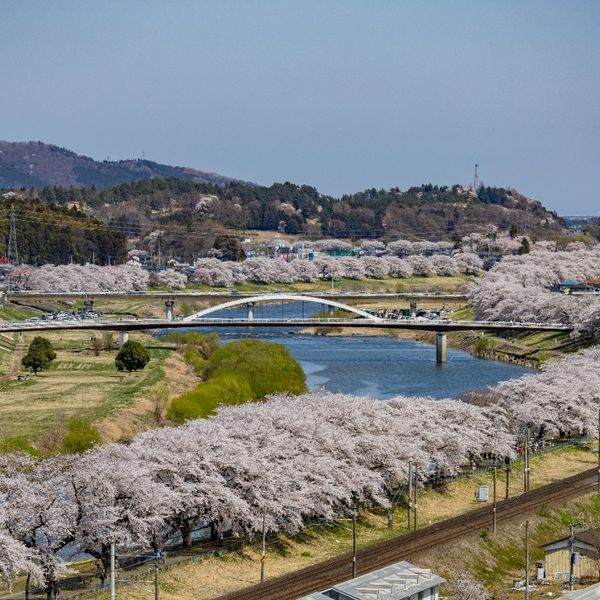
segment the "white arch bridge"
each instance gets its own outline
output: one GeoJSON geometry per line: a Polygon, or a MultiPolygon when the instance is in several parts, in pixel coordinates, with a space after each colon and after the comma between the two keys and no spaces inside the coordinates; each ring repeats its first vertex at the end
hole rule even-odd
{"type": "Polygon", "coordinates": [[[254,308],[256,304],[288,301],[300,303],[305,302],[327,306],[331,309],[336,308],[352,313],[372,321],[380,322],[384,320],[369,312],[337,301],[326,298],[292,294],[276,293],[278,294],[262,294],[259,296],[247,297],[241,298],[220,304],[203,310],[184,318],[183,322],[192,322],[205,317],[213,313],[227,309],[242,306],[248,306],[247,317],[248,320],[254,320],[254,308]]]}

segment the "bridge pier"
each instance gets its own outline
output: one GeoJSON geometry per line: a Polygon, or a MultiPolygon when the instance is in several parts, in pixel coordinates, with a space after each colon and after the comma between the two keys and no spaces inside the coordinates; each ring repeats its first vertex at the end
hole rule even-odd
{"type": "Polygon", "coordinates": [[[331,318],[334,312],[334,307],[330,305],[328,305],[328,314],[329,318],[331,318]]]}
{"type": "Polygon", "coordinates": [[[447,333],[438,332],[436,335],[436,364],[446,364],[447,354],[447,333]]]}
{"type": "Polygon", "coordinates": [[[254,318],[254,303],[249,303],[247,309],[247,319],[248,321],[252,321],[254,318]]]}
{"type": "Polygon", "coordinates": [[[121,349],[128,340],[129,338],[129,333],[126,331],[120,331],[118,337],[118,341],[119,349],[121,349]]]}
{"type": "Polygon", "coordinates": [[[410,304],[410,317],[415,319],[417,310],[417,305],[416,301],[411,301],[410,304]]]}
{"type": "Polygon", "coordinates": [[[166,320],[171,321],[173,320],[174,315],[173,310],[174,304],[174,300],[166,300],[165,303],[165,316],[166,320]]]}
{"type": "Polygon", "coordinates": [[[84,302],[84,310],[87,312],[91,312],[93,311],[93,307],[94,301],[92,298],[86,298],[84,302]]]}

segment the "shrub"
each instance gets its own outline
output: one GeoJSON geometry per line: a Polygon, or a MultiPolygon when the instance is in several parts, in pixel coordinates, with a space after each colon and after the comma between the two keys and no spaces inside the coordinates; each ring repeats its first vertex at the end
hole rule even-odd
{"type": "Polygon", "coordinates": [[[262,398],[269,394],[277,392],[288,392],[294,394],[299,394],[306,391],[305,377],[301,367],[293,358],[287,349],[283,345],[257,340],[241,340],[227,344],[214,353],[209,362],[209,376],[213,378],[229,375],[244,379],[249,383],[255,399],[262,398]]]}
{"type": "Polygon", "coordinates": [[[191,366],[195,374],[201,378],[205,380],[209,362],[203,358],[193,347],[187,347],[184,353],[184,359],[187,364],[191,366]]]}
{"type": "Polygon", "coordinates": [[[99,433],[91,424],[88,418],[71,418],[67,424],[67,432],[63,440],[62,449],[63,453],[71,454],[83,452],[103,442],[99,433]]]}
{"type": "Polygon", "coordinates": [[[218,406],[223,404],[232,405],[259,399],[276,392],[286,392],[297,394],[306,391],[303,371],[286,348],[278,344],[254,340],[244,340],[230,343],[216,351],[208,361],[203,361],[190,347],[186,351],[186,362],[200,366],[209,377],[208,381],[173,400],[167,414],[168,418],[177,423],[182,423],[187,420],[206,417],[213,413],[218,406]]]}
{"type": "Polygon", "coordinates": [[[130,373],[139,370],[143,369],[150,360],[150,356],[146,348],[140,342],[132,341],[127,341],[118,353],[115,359],[116,368],[120,371],[126,370],[130,373]]]}
{"type": "Polygon", "coordinates": [[[0,442],[0,454],[22,453],[26,453],[36,457],[40,456],[40,452],[29,443],[26,437],[22,436],[17,436],[15,437],[7,438],[1,441],[0,442]]]}
{"type": "Polygon", "coordinates": [[[165,337],[165,341],[177,343],[178,346],[192,346],[197,350],[204,359],[209,358],[220,346],[220,340],[218,334],[213,332],[205,334],[201,334],[196,332],[188,332],[186,333],[173,333],[165,337]]]}

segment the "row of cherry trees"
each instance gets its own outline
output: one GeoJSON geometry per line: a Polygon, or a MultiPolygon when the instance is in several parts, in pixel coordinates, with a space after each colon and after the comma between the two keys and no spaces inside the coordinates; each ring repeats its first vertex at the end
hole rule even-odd
{"type": "Polygon", "coordinates": [[[433,463],[443,474],[454,474],[473,457],[489,451],[502,456],[511,455],[526,426],[539,435],[547,431],[580,432],[594,430],[599,401],[590,390],[600,390],[600,349],[589,349],[564,359],[549,362],[543,373],[503,383],[489,394],[474,395],[470,401],[438,400],[427,398],[397,398],[385,402],[339,394],[315,393],[298,397],[274,396],[266,402],[223,408],[212,418],[190,422],[179,428],[163,428],[141,434],[129,445],[112,444],[77,456],[57,456],[41,461],[22,455],[0,456],[0,573],[8,582],[23,570],[46,585],[49,594],[56,588],[66,550],[85,551],[107,564],[111,543],[159,548],[168,539],[179,533],[186,544],[198,524],[213,523],[236,534],[259,531],[264,511],[268,531],[296,532],[311,518],[335,518],[356,504],[386,506],[391,495],[406,482],[409,460],[427,477],[433,463]]]}
{"type": "MultiPolygon", "coordinates": [[[[222,261],[213,258],[201,259],[196,262],[192,280],[209,285],[227,287],[243,282],[272,283],[310,282],[346,278],[354,279],[443,275],[456,275],[460,273],[479,273],[483,265],[476,254],[460,253],[453,256],[439,255],[430,256],[414,255],[403,259],[389,256],[339,257],[323,257],[312,261],[299,259],[289,262],[268,258],[253,258],[240,263],[222,261]]],[[[189,278],[171,268],[151,273],[137,266],[125,265],[101,267],[94,265],[69,265],[33,267],[23,266],[15,268],[10,275],[11,287],[17,290],[39,290],[53,292],[66,292],[81,291],[90,292],[113,291],[121,292],[142,291],[150,287],[184,288],[189,278]]]]}
{"type": "Polygon", "coordinates": [[[555,291],[560,282],[568,279],[583,280],[600,276],[600,247],[595,247],[589,250],[584,248],[573,251],[552,252],[545,249],[536,250],[527,255],[506,257],[489,271],[470,283],[469,296],[476,317],[484,319],[542,322],[560,322],[575,325],[576,333],[598,336],[600,332],[600,297],[591,295],[569,295],[555,291]]]}
{"type": "Polygon", "coordinates": [[[193,280],[207,285],[229,287],[242,282],[272,283],[313,282],[320,280],[330,281],[344,278],[357,279],[398,277],[448,275],[457,275],[461,273],[479,273],[483,264],[477,255],[468,253],[459,253],[452,256],[442,255],[425,256],[421,255],[414,255],[403,258],[387,256],[339,257],[320,257],[314,260],[296,259],[289,262],[261,257],[249,259],[241,263],[219,261],[215,259],[200,259],[196,261],[193,280]]]}
{"type": "Polygon", "coordinates": [[[150,273],[137,266],[124,265],[112,266],[82,265],[71,264],[67,265],[47,265],[40,267],[21,266],[14,269],[10,275],[12,289],[49,291],[54,292],[63,291],[67,292],[78,291],[94,292],[109,291],[121,292],[142,291],[151,286],[157,286],[173,288],[184,288],[187,282],[186,276],[172,269],[168,269],[150,273]]]}

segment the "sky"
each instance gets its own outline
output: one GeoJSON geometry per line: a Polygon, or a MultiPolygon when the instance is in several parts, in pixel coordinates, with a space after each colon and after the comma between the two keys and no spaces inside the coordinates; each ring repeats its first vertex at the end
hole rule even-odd
{"type": "Polygon", "coordinates": [[[262,184],[286,181],[313,185],[325,194],[339,195],[369,188],[406,187],[425,184],[472,184],[475,162],[484,184],[516,188],[561,214],[600,214],[600,2],[596,0],[363,0],[173,0],[1,0],[0,9],[0,139],[12,141],[42,140],[97,159],[141,158],[214,172],[262,184]]]}

